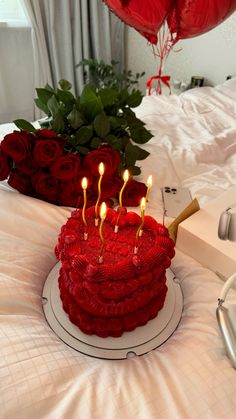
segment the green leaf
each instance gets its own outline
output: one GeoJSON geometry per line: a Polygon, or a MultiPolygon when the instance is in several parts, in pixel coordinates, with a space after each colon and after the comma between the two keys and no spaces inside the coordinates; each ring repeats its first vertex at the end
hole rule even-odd
{"type": "Polygon", "coordinates": [[[146,159],[149,155],[150,153],[147,151],[143,149],[138,146],[134,145],[132,145],[132,150],[134,151],[131,151],[135,154],[136,160],[142,160],[146,159]]]}
{"type": "Polygon", "coordinates": [[[35,132],[36,130],[36,129],[32,124],[27,121],[23,119],[18,119],[13,121],[16,126],[21,130],[22,130],[30,132],[35,132]]]}
{"type": "Polygon", "coordinates": [[[64,104],[73,103],[74,105],[75,99],[72,93],[71,92],[58,89],[57,90],[57,96],[58,100],[64,103],[64,104]]]}
{"type": "Polygon", "coordinates": [[[120,137],[120,140],[122,144],[122,148],[123,150],[130,141],[130,138],[126,135],[122,135],[124,136],[120,137]]]}
{"type": "Polygon", "coordinates": [[[88,121],[92,121],[95,117],[97,115],[103,111],[103,105],[100,97],[97,96],[95,92],[90,85],[86,85],[83,90],[80,97],[80,107],[81,109],[84,113],[88,121]]]}
{"type": "Polygon", "coordinates": [[[121,106],[125,106],[127,103],[128,97],[129,99],[129,94],[127,90],[126,89],[122,89],[124,90],[121,90],[119,94],[119,98],[121,106]]]}
{"type": "Polygon", "coordinates": [[[37,91],[38,98],[40,101],[42,103],[47,106],[47,104],[49,100],[54,94],[54,92],[50,90],[47,89],[49,88],[36,88],[36,93],[37,91]]]}
{"type": "Polygon", "coordinates": [[[81,112],[79,111],[74,107],[70,113],[69,114],[67,118],[67,119],[72,127],[75,129],[79,128],[80,127],[84,124],[84,122],[82,118],[81,112]]]}
{"type": "Polygon", "coordinates": [[[76,148],[80,154],[86,155],[90,150],[88,148],[81,146],[76,146],[76,148]]]}
{"type": "Polygon", "coordinates": [[[128,168],[128,169],[133,176],[137,176],[141,174],[141,170],[140,167],[136,166],[131,166],[129,167],[128,168]]]}
{"type": "Polygon", "coordinates": [[[94,123],[94,127],[96,134],[102,138],[105,138],[106,136],[110,131],[110,125],[109,118],[104,114],[106,113],[101,113],[95,117],[94,123]]]}
{"type": "Polygon", "coordinates": [[[96,137],[95,137],[91,140],[90,145],[90,147],[96,149],[98,148],[102,141],[100,138],[96,137]]]}
{"type": "Polygon", "coordinates": [[[82,145],[80,144],[86,144],[91,138],[93,134],[93,131],[91,127],[82,126],[76,133],[76,144],[82,145]]]}
{"type": "Polygon", "coordinates": [[[60,109],[60,107],[55,95],[51,96],[47,103],[48,108],[50,112],[53,117],[56,117],[60,109]]]}
{"type": "Polygon", "coordinates": [[[52,121],[51,127],[53,131],[55,131],[57,133],[62,133],[64,129],[65,125],[64,119],[62,115],[59,112],[54,119],[52,121]]]}
{"type": "Polygon", "coordinates": [[[137,127],[139,128],[130,129],[131,137],[133,141],[139,144],[143,144],[148,142],[153,136],[150,132],[143,127],[137,127]]]}
{"type": "Polygon", "coordinates": [[[108,135],[105,139],[106,142],[110,145],[116,150],[120,151],[122,146],[120,139],[118,138],[114,135],[108,135]]]}
{"type": "Polygon", "coordinates": [[[113,105],[116,103],[118,96],[118,90],[113,88],[104,88],[99,90],[98,94],[101,99],[103,106],[106,107],[113,105]]]}
{"type": "Polygon", "coordinates": [[[137,161],[136,154],[136,150],[134,146],[129,142],[126,146],[125,149],[125,158],[127,166],[131,166],[135,165],[136,159],[137,161]]]}
{"type": "Polygon", "coordinates": [[[59,84],[62,90],[67,91],[71,89],[72,85],[70,82],[64,79],[61,79],[59,82],[59,84]]]}
{"type": "Polygon", "coordinates": [[[47,83],[44,88],[49,91],[53,93],[54,95],[56,93],[55,89],[54,89],[47,83]]]}
{"type": "Polygon", "coordinates": [[[139,106],[141,104],[143,96],[141,92],[138,90],[134,90],[129,96],[127,99],[127,104],[132,108],[139,106]]]}
{"type": "Polygon", "coordinates": [[[41,100],[37,98],[35,99],[34,100],[34,101],[37,107],[42,110],[45,114],[50,115],[50,112],[47,106],[47,104],[46,106],[43,102],[39,101],[41,100]]]}
{"type": "Polygon", "coordinates": [[[129,166],[134,166],[136,162],[136,160],[143,160],[148,157],[149,153],[145,150],[144,150],[137,146],[129,142],[126,146],[125,149],[125,157],[126,165],[129,166]]]}
{"type": "Polygon", "coordinates": [[[121,106],[119,103],[118,101],[117,104],[110,106],[109,109],[107,107],[106,110],[107,115],[111,116],[115,116],[115,117],[119,115],[120,114],[120,110],[121,106]]]}
{"type": "Polygon", "coordinates": [[[109,118],[110,126],[112,130],[116,130],[118,127],[119,129],[122,124],[122,119],[120,117],[110,116],[109,118]]]}
{"type": "Polygon", "coordinates": [[[144,126],[145,124],[142,120],[138,119],[133,111],[129,108],[126,108],[122,111],[124,112],[124,116],[126,120],[129,127],[132,128],[137,128],[141,126],[144,126]]]}
{"type": "Polygon", "coordinates": [[[75,139],[75,135],[71,135],[67,137],[67,144],[69,144],[75,146],[77,142],[76,137],[75,139]]]}

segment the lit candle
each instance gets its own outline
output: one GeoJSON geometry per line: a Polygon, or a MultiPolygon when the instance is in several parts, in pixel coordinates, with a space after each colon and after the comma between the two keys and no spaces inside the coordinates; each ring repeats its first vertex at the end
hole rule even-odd
{"type": "Polygon", "coordinates": [[[146,202],[148,202],[148,200],[150,189],[152,186],[152,175],[150,175],[147,180],[147,189],[146,198],[146,202]]]}
{"type": "Polygon", "coordinates": [[[119,205],[121,209],[122,207],[122,195],[125,187],[129,179],[129,171],[126,169],[124,172],[123,177],[124,183],[119,194],[119,205]]]}
{"type": "Polygon", "coordinates": [[[134,254],[137,254],[138,248],[138,246],[137,245],[139,236],[143,235],[142,234],[142,230],[144,223],[144,219],[146,203],[146,199],[144,196],[141,200],[140,204],[141,212],[141,223],[136,233],[135,244],[134,250],[134,254]]]}
{"type": "Polygon", "coordinates": [[[115,233],[119,232],[118,231],[118,224],[122,208],[122,195],[125,187],[129,179],[129,171],[126,169],[124,172],[123,177],[124,183],[120,191],[119,196],[119,203],[120,211],[117,218],[116,223],[114,230],[115,233]]]}
{"type": "Polygon", "coordinates": [[[98,167],[98,170],[100,175],[98,183],[98,196],[97,201],[95,207],[95,225],[98,226],[98,206],[100,201],[101,195],[101,183],[104,172],[104,166],[103,162],[101,162],[98,167]]]}
{"type": "Polygon", "coordinates": [[[81,184],[83,190],[83,194],[84,202],[82,212],[82,217],[84,225],[84,240],[87,240],[88,235],[87,230],[87,222],[85,216],[85,212],[87,200],[86,194],[87,184],[87,178],[85,177],[83,177],[81,184]]]}
{"type": "Polygon", "coordinates": [[[102,230],[104,221],[106,217],[107,209],[105,202],[103,202],[100,208],[100,218],[101,218],[99,230],[100,239],[102,243],[102,246],[99,257],[98,262],[101,263],[103,262],[103,253],[105,246],[105,241],[102,234],[102,230]]]}

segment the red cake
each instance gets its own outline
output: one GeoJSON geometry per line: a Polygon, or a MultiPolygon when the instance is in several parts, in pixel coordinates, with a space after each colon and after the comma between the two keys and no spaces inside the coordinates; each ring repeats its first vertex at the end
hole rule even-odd
{"type": "Polygon", "coordinates": [[[145,216],[142,234],[136,242],[136,232],[141,223],[141,217],[133,212],[123,211],[119,219],[119,230],[115,234],[114,229],[117,220],[118,212],[112,209],[108,209],[102,232],[105,242],[103,257],[103,263],[98,263],[102,245],[99,235],[99,228],[95,226],[95,215],[94,206],[85,211],[86,216],[88,239],[84,241],[84,226],[81,210],[75,210],[61,230],[55,252],[57,257],[61,262],[59,281],[60,294],[64,309],[68,314],[71,321],[87,334],[95,334],[101,337],[113,336],[118,337],[126,331],[131,331],[138,327],[146,324],[149,320],[155,318],[163,306],[167,292],[166,279],[166,270],[170,265],[171,259],[174,255],[174,243],[169,237],[167,228],[158,223],[151,216],[145,216]],[[137,254],[133,254],[135,245],[137,245],[137,254]]]}

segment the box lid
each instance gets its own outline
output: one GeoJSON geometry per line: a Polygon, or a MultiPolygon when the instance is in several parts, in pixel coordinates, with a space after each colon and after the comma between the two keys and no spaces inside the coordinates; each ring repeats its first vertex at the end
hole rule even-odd
{"type": "MultiPolygon", "coordinates": [[[[236,203],[236,187],[233,187],[209,203],[203,208],[181,223],[178,228],[178,232],[176,246],[181,250],[212,270],[222,276],[226,278],[236,271],[236,243],[228,240],[222,240],[218,238],[218,227],[220,215],[233,204],[236,203]]],[[[232,213],[232,217],[236,218],[236,207],[232,213]]]]}

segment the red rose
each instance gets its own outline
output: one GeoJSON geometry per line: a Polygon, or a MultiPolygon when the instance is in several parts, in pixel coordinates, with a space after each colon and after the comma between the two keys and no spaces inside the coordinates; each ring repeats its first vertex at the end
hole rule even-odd
{"type": "Polygon", "coordinates": [[[54,201],[56,196],[58,192],[58,180],[51,175],[46,173],[40,172],[39,174],[34,176],[32,179],[32,183],[34,187],[36,192],[40,195],[44,196],[48,201],[54,201]]]}
{"type": "Polygon", "coordinates": [[[77,177],[79,173],[80,163],[80,158],[78,155],[72,154],[68,154],[58,159],[51,167],[51,172],[55,177],[59,179],[64,180],[70,179],[74,177],[77,177]]]}
{"type": "Polygon", "coordinates": [[[47,167],[49,166],[61,157],[63,156],[63,149],[61,145],[56,141],[52,140],[44,141],[46,140],[38,140],[35,145],[33,153],[34,159],[37,164],[41,167],[47,167]]]}
{"type": "Polygon", "coordinates": [[[61,204],[62,205],[66,206],[75,207],[75,209],[78,205],[78,204],[83,198],[80,191],[76,187],[74,183],[68,184],[70,183],[63,185],[61,185],[61,191],[59,199],[61,204]]]}
{"type": "Polygon", "coordinates": [[[90,152],[85,156],[84,161],[84,167],[89,170],[92,174],[94,176],[99,176],[98,167],[101,162],[103,162],[105,167],[104,176],[110,176],[117,171],[118,166],[120,162],[120,154],[110,146],[102,146],[98,149],[90,152]]]}
{"type": "Polygon", "coordinates": [[[13,188],[17,190],[21,193],[27,195],[33,195],[33,191],[31,183],[30,177],[26,176],[25,174],[21,173],[15,169],[13,169],[10,175],[8,180],[8,184],[13,188]]]}
{"type": "Polygon", "coordinates": [[[2,150],[0,148],[0,181],[4,180],[9,176],[11,169],[11,165],[10,160],[2,150]]]}
{"type": "MultiPolygon", "coordinates": [[[[114,176],[114,175],[111,177],[102,179],[101,186],[101,201],[104,201],[109,198],[114,198],[120,190],[122,186],[123,182],[121,178],[118,176],[114,176]]],[[[95,190],[96,193],[98,193],[97,187],[95,190]]]]}
{"type": "Polygon", "coordinates": [[[138,206],[140,203],[141,198],[146,196],[147,188],[145,184],[137,181],[133,179],[130,179],[127,183],[122,195],[122,201],[123,205],[128,206],[138,206]]]}
{"type": "Polygon", "coordinates": [[[82,193],[82,189],[78,183],[78,179],[76,178],[75,178],[63,181],[59,181],[60,183],[60,187],[59,200],[61,205],[67,206],[76,207],[79,197],[82,193]]]}
{"type": "Polygon", "coordinates": [[[94,192],[93,190],[88,190],[87,193],[87,208],[95,205],[97,200],[97,196],[94,192]]]}
{"type": "MultiPolygon", "coordinates": [[[[93,185],[97,182],[89,172],[83,169],[80,169],[77,177],[73,179],[74,188],[78,190],[80,194],[83,194],[82,184],[82,180],[85,176],[87,180],[87,191],[91,189],[92,188],[93,190],[93,185]]],[[[65,181],[62,183],[62,187],[69,182],[71,185],[71,180],[67,181],[65,181]]]]}
{"type": "Polygon", "coordinates": [[[25,159],[20,162],[16,164],[16,168],[21,172],[27,175],[31,175],[36,173],[39,169],[39,167],[34,160],[30,157],[26,157],[26,159],[25,159]]]}
{"type": "Polygon", "coordinates": [[[79,175],[75,178],[63,181],[61,181],[60,186],[61,191],[60,198],[62,205],[74,207],[79,207],[83,206],[83,190],[81,185],[83,177],[87,177],[87,202],[87,207],[90,206],[91,196],[95,196],[93,191],[91,190],[93,183],[93,177],[87,171],[83,169],[79,171],[79,175]]]}
{"type": "Polygon", "coordinates": [[[47,129],[40,129],[36,131],[35,130],[35,134],[38,139],[42,139],[51,140],[51,139],[56,140],[56,139],[62,141],[62,137],[58,136],[55,132],[47,129]]]}
{"type": "MultiPolygon", "coordinates": [[[[86,208],[88,208],[95,205],[97,200],[97,196],[94,192],[94,191],[90,189],[91,190],[87,190],[86,197],[87,199],[86,208]]],[[[82,208],[84,203],[84,199],[82,194],[80,194],[78,199],[77,206],[78,208],[82,208]]]]}
{"type": "Polygon", "coordinates": [[[14,131],[14,132],[5,136],[1,144],[1,146],[3,150],[8,156],[12,157],[15,162],[19,162],[26,158],[31,152],[32,146],[34,140],[34,136],[31,134],[27,132],[21,131],[14,131]]]}

